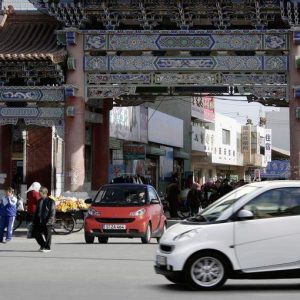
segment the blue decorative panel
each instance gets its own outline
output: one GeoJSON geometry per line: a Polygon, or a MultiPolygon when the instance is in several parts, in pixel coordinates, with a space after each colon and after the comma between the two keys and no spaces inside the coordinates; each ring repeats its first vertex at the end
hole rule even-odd
{"type": "Polygon", "coordinates": [[[228,71],[232,70],[237,71],[260,71],[264,70],[271,71],[286,71],[288,67],[288,60],[287,56],[240,56],[190,57],[165,57],[143,56],[119,56],[97,57],[87,56],[85,59],[85,71],[101,71],[105,72],[110,71],[114,72],[141,71],[156,71],[164,70],[168,71],[179,70],[188,70],[192,71],[197,70],[217,70],[228,71]]]}
{"type": "Polygon", "coordinates": [[[232,32],[214,33],[199,33],[192,31],[183,33],[174,31],[173,33],[161,31],[158,33],[153,32],[143,33],[140,31],[122,31],[118,32],[114,32],[94,34],[85,34],[85,50],[92,50],[133,51],[138,50],[142,51],[169,50],[206,50],[204,51],[217,50],[253,51],[260,50],[288,50],[288,35],[285,33],[274,33],[268,32],[263,34],[251,32],[237,33],[232,32]]]}
{"type": "Polygon", "coordinates": [[[66,31],[66,41],[67,45],[75,45],[76,43],[76,32],[72,31],[68,31],[67,33],[66,31]]]}
{"type": "Polygon", "coordinates": [[[288,49],[288,36],[285,34],[268,34],[264,35],[264,49],[269,50],[279,50],[288,49]]]}
{"type": "Polygon", "coordinates": [[[267,57],[269,56],[265,56],[264,59],[264,70],[270,71],[279,70],[287,70],[288,68],[288,57],[286,56],[273,56],[267,57]]]}
{"type": "Polygon", "coordinates": [[[13,102],[22,101],[50,101],[48,102],[55,101],[64,101],[64,89],[61,87],[57,88],[53,87],[27,87],[21,88],[23,87],[10,86],[12,87],[0,87],[0,101],[15,101],[13,102]]]}
{"type": "Polygon", "coordinates": [[[91,73],[87,74],[87,83],[90,84],[94,84],[113,83],[137,83],[146,84],[151,82],[151,75],[149,74],[100,74],[91,73]]]}
{"type": "Polygon", "coordinates": [[[104,50],[107,48],[107,44],[108,36],[106,35],[85,35],[85,40],[84,42],[86,51],[87,50],[104,50]]]}
{"type": "Polygon", "coordinates": [[[216,64],[216,60],[212,57],[194,58],[167,58],[161,57],[163,58],[157,58],[154,63],[157,70],[167,70],[180,69],[195,70],[199,69],[204,70],[210,70],[215,69],[216,64]]]}
{"type": "MultiPolygon", "coordinates": [[[[203,34],[201,35],[161,35],[157,37],[156,44],[158,49],[166,49],[164,50],[173,49],[189,49],[209,50],[214,46],[215,42],[211,34],[203,34]]],[[[140,35],[142,40],[145,36],[140,35]]],[[[152,45],[152,49],[153,47],[155,45],[152,45]]]]}
{"type": "Polygon", "coordinates": [[[33,107],[4,107],[0,108],[0,115],[1,117],[12,118],[46,118],[50,119],[54,118],[55,119],[64,117],[64,108],[41,107],[37,108],[33,107]]]}
{"type": "Polygon", "coordinates": [[[90,56],[85,56],[84,59],[84,66],[85,70],[101,70],[108,71],[108,57],[104,56],[103,57],[101,56],[94,57],[90,56]]]}
{"type": "Polygon", "coordinates": [[[297,31],[293,32],[293,40],[296,45],[300,45],[300,31],[297,31]]]}
{"type": "Polygon", "coordinates": [[[300,86],[298,86],[294,88],[294,97],[296,98],[300,98],[300,86]]]}

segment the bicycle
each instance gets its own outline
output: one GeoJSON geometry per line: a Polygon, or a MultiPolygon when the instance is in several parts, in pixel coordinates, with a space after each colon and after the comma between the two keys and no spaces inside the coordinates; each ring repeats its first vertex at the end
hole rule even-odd
{"type": "MultiPolygon", "coordinates": [[[[60,235],[67,235],[78,231],[74,231],[75,226],[76,222],[74,218],[70,212],[57,212],[55,222],[52,229],[55,234],[60,235]]],[[[14,225],[13,231],[16,231],[23,223],[27,223],[28,219],[28,213],[25,211],[18,211],[17,214],[14,225]]],[[[83,224],[82,227],[80,230],[83,228],[83,224]]],[[[78,229],[78,228],[76,230],[80,231],[78,229]]]]}

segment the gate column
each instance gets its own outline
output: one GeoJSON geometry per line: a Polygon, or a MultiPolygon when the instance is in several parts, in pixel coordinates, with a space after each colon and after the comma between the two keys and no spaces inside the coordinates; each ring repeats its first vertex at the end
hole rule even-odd
{"type": "Polygon", "coordinates": [[[296,112],[298,107],[300,110],[300,72],[298,68],[297,70],[297,65],[296,61],[297,57],[300,57],[300,40],[297,40],[297,35],[300,35],[300,31],[291,33],[290,46],[290,71],[289,69],[290,77],[290,91],[289,95],[290,97],[289,101],[290,113],[290,157],[291,175],[291,179],[298,180],[300,179],[300,114],[297,118],[296,112]],[[299,92],[296,92],[298,88],[299,92]]]}
{"type": "Polygon", "coordinates": [[[100,124],[93,124],[93,131],[92,156],[93,160],[92,167],[92,190],[97,190],[103,185],[108,183],[109,177],[109,165],[110,161],[109,148],[109,121],[110,111],[112,108],[112,103],[111,99],[105,99],[103,102],[103,110],[102,108],[103,122],[100,124]]]}
{"type": "Polygon", "coordinates": [[[4,185],[0,183],[0,189],[7,187],[12,184],[11,183],[11,169],[12,147],[12,127],[9,125],[3,125],[5,126],[0,126],[0,174],[6,174],[6,177],[4,185]]]}

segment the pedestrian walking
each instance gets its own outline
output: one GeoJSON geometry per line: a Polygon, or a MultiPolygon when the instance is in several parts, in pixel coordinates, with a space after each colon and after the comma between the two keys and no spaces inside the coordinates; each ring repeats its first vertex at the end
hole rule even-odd
{"type": "Polygon", "coordinates": [[[39,251],[44,252],[51,252],[52,228],[55,221],[55,203],[52,199],[48,197],[48,189],[45,187],[41,187],[40,192],[40,196],[41,198],[38,202],[33,218],[33,233],[35,237],[37,242],[40,246],[39,251]]]}
{"type": "Polygon", "coordinates": [[[167,191],[166,189],[167,195],[167,200],[169,204],[170,210],[170,217],[173,218],[177,218],[178,216],[178,205],[180,192],[178,184],[178,180],[177,177],[173,176],[172,179],[171,183],[167,186],[167,191]]]}
{"type": "Polygon", "coordinates": [[[12,240],[13,228],[14,223],[17,211],[17,199],[14,195],[14,189],[10,187],[5,191],[5,195],[0,201],[0,243],[4,243],[8,242],[12,240]],[[5,230],[6,228],[6,237],[4,240],[5,230]]]}
{"type": "Polygon", "coordinates": [[[29,188],[26,192],[27,194],[27,227],[28,229],[27,234],[27,238],[34,238],[33,235],[32,231],[33,227],[32,222],[34,213],[36,212],[36,209],[38,201],[42,198],[40,196],[40,192],[41,184],[38,182],[34,182],[29,188]]]}
{"type": "Polygon", "coordinates": [[[200,207],[202,199],[201,193],[198,188],[198,186],[197,184],[193,184],[193,185],[187,196],[187,201],[191,211],[191,215],[194,216],[198,214],[199,212],[200,207]]]}
{"type": "Polygon", "coordinates": [[[224,179],[219,191],[220,192],[220,196],[222,197],[227,194],[233,190],[233,187],[229,184],[229,180],[225,178],[226,179],[224,179]]]}

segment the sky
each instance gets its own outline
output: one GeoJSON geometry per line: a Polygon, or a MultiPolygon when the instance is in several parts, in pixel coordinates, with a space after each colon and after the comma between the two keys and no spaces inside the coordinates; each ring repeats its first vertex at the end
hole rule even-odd
{"type": "Polygon", "coordinates": [[[236,119],[239,123],[245,124],[248,118],[252,120],[254,125],[259,124],[259,118],[265,116],[266,111],[279,111],[278,108],[264,106],[258,103],[249,103],[243,98],[237,98],[233,99],[229,97],[223,97],[221,98],[216,98],[215,106],[216,112],[220,113],[232,118],[236,119]]]}

